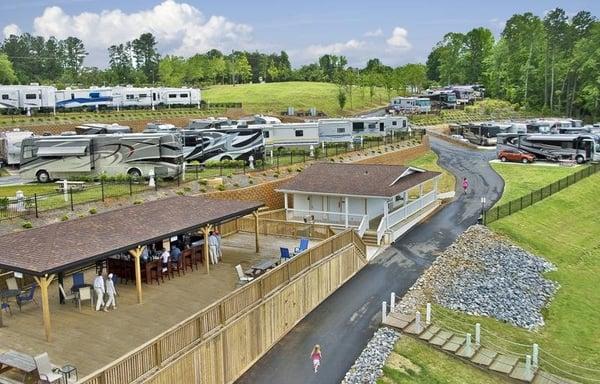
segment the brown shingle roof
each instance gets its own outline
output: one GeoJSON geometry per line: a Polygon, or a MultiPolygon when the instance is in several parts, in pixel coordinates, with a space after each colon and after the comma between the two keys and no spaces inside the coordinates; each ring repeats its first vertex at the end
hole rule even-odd
{"type": "Polygon", "coordinates": [[[80,265],[151,242],[158,241],[183,232],[194,230],[210,223],[217,223],[252,212],[264,204],[258,202],[231,200],[217,200],[198,197],[178,196],[106,212],[80,219],[53,224],[30,230],[3,235],[0,239],[0,268],[38,275],[55,272],[80,265]]]}
{"type": "Polygon", "coordinates": [[[328,163],[318,163],[308,168],[288,182],[281,185],[279,191],[333,194],[356,196],[391,197],[439,175],[441,173],[431,171],[417,172],[404,176],[394,183],[409,167],[391,165],[328,163]]]}

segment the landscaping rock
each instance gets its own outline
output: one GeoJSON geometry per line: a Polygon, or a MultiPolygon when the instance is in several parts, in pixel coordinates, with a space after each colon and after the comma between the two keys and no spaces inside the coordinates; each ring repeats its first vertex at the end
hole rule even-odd
{"type": "Polygon", "coordinates": [[[398,304],[395,310],[411,314],[419,307],[430,301],[451,309],[462,311],[468,314],[492,317],[523,328],[532,329],[544,324],[541,311],[549,302],[559,287],[557,283],[544,278],[543,273],[556,269],[551,263],[526,251],[494,233],[484,226],[477,225],[471,227],[466,231],[434,261],[432,265],[418,280],[398,304]]]}
{"type": "Polygon", "coordinates": [[[352,384],[375,383],[379,377],[383,374],[382,370],[386,360],[392,351],[395,343],[399,337],[399,333],[392,329],[385,327],[381,327],[374,335],[358,358],[343,379],[342,384],[352,384]]]}

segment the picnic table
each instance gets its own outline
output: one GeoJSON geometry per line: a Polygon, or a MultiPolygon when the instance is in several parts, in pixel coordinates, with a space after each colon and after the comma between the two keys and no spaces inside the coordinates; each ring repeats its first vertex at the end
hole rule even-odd
{"type": "MultiPolygon", "coordinates": [[[[74,191],[81,191],[85,189],[85,182],[81,181],[67,181],[67,191],[70,189],[74,191]]],[[[64,187],[64,181],[59,181],[54,182],[57,184],[56,191],[59,192],[65,192],[64,187]]]]}
{"type": "Polygon", "coordinates": [[[261,275],[267,271],[274,268],[279,265],[280,259],[265,259],[256,264],[252,266],[244,273],[251,276],[256,277],[261,275]]]}
{"type": "Polygon", "coordinates": [[[14,369],[21,371],[23,374],[23,383],[33,383],[37,381],[36,373],[37,371],[37,367],[33,358],[29,355],[11,350],[7,351],[7,352],[0,354],[0,373],[3,373],[9,370],[14,369]]]}

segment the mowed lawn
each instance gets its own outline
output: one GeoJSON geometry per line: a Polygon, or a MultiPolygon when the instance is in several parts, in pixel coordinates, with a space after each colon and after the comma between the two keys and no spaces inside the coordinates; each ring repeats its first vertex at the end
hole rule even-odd
{"type": "Polygon", "coordinates": [[[314,107],[330,116],[346,115],[353,112],[366,110],[388,104],[389,97],[383,88],[375,88],[375,93],[372,99],[368,88],[353,87],[352,101],[347,93],[347,100],[344,110],[340,110],[338,102],[339,85],[330,83],[308,82],[281,82],[276,83],[229,85],[218,85],[202,90],[202,99],[209,103],[232,102],[241,102],[245,111],[249,113],[266,113],[279,114],[291,106],[298,110],[308,111],[309,108],[314,107]]]}
{"type": "Polygon", "coordinates": [[[431,171],[442,172],[443,174],[441,179],[438,185],[438,191],[443,192],[454,191],[455,187],[455,177],[450,173],[440,166],[438,164],[438,157],[436,153],[430,150],[425,154],[411,161],[409,161],[408,165],[424,169],[431,171]]]}
{"type": "Polygon", "coordinates": [[[503,204],[532,192],[561,179],[583,168],[581,167],[545,166],[543,165],[514,163],[492,163],[492,168],[505,180],[505,187],[501,198],[495,205],[503,204]]]}

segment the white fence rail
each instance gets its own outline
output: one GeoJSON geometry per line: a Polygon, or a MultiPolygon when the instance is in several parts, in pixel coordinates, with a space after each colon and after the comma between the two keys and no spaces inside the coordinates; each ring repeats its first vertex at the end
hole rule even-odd
{"type": "MultiPolygon", "coordinates": [[[[288,209],[286,212],[286,217],[288,221],[311,222],[326,224],[332,224],[340,226],[345,226],[346,222],[346,216],[344,212],[335,212],[304,210],[288,209]]],[[[367,215],[353,214],[348,214],[348,227],[360,227],[367,215]]],[[[367,221],[367,227],[368,225],[368,219],[367,221]]]]}
{"type": "Polygon", "coordinates": [[[368,216],[364,215],[362,220],[357,230],[358,235],[362,238],[362,237],[368,228],[369,227],[369,223],[368,216]]]}
{"type": "Polygon", "coordinates": [[[388,214],[387,221],[385,216],[382,217],[377,230],[377,241],[379,245],[386,230],[399,223],[435,201],[436,199],[436,191],[434,190],[424,195],[420,198],[400,207],[388,214]]]}

